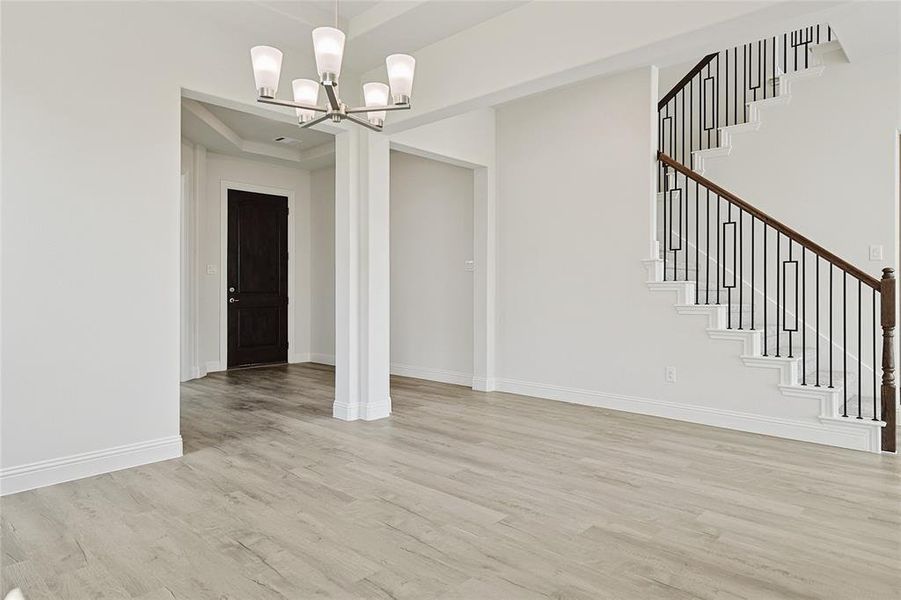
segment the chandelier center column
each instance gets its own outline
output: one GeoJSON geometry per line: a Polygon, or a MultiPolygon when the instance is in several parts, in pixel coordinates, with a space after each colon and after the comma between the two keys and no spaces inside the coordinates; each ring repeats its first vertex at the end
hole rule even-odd
{"type": "Polygon", "coordinates": [[[389,218],[389,142],[386,136],[355,127],[336,136],[335,263],[336,357],[334,417],[345,420],[374,420],[389,416],[391,411],[389,380],[390,309],[389,218]]]}

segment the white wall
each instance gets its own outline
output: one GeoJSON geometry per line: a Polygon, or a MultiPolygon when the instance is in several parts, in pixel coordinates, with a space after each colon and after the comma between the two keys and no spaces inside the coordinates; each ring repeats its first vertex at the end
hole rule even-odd
{"type": "Polygon", "coordinates": [[[310,344],[312,361],[333,364],[335,351],[335,169],[331,167],[312,171],[310,179],[311,219],[311,340],[310,344]]]}
{"type": "Polygon", "coordinates": [[[730,156],[705,161],[705,176],[780,220],[874,276],[879,276],[881,268],[895,264],[897,156],[899,93],[899,60],[896,52],[869,57],[855,62],[829,62],[821,76],[796,81],[792,84],[790,103],[762,110],[760,130],[733,136],[730,156]],[[868,255],[869,244],[884,246],[885,259],[871,262],[868,255]]]}
{"type": "Polygon", "coordinates": [[[473,257],[474,261],[473,284],[473,389],[488,391],[494,390],[496,329],[496,227],[497,223],[496,180],[496,133],[494,108],[489,108],[466,113],[393,134],[391,138],[391,147],[412,154],[474,169],[473,174],[473,257]]]}
{"type": "Polygon", "coordinates": [[[642,69],[513,102],[497,109],[498,153],[498,386],[501,390],[720,424],[754,429],[773,417],[815,424],[820,406],[807,400],[788,401],[779,394],[770,372],[746,368],[739,359],[737,346],[712,342],[705,331],[706,321],[678,316],[673,310],[674,296],[649,292],[642,260],[648,258],[652,212],[656,83],[651,69],[642,69]],[[664,380],[666,366],[676,367],[678,384],[667,384],[664,380]]]}
{"type": "Polygon", "coordinates": [[[472,111],[456,116],[397,133],[391,136],[391,148],[427,158],[434,158],[447,162],[456,162],[465,166],[493,167],[495,150],[495,119],[494,110],[490,108],[472,111]]]}
{"type": "MultiPolygon", "coordinates": [[[[255,101],[246,49],[260,41],[258,35],[225,30],[220,25],[195,17],[190,6],[178,3],[4,3],[2,7],[2,169],[3,375],[2,470],[3,492],[7,492],[179,455],[179,301],[180,91],[184,87],[251,104],[255,101]],[[65,89],[65,108],[59,106],[61,89],[65,89]]],[[[312,60],[288,55],[285,77],[314,68],[312,60]]]]}
{"type": "Polygon", "coordinates": [[[291,216],[294,226],[294,255],[289,257],[289,268],[294,271],[295,296],[289,300],[294,319],[294,345],[289,348],[289,362],[302,362],[308,360],[310,349],[310,242],[310,173],[305,170],[208,152],[206,164],[206,196],[199,205],[198,218],[200,227],[199,248],[200,277],[199,288],[199,352],[201,365],[223,369],[225,365],[220,353],[221,272],[228,267],[221,263],[221,182],[226,181],[287,190],[294,192],[294,210],[291,216]],[[207,265],[215,266],[216,274],[207,274],[207,265]]]}
{"type": "Polygon", "coordinates": [[[471,386],[473,369],[473,272],[465,270],[464,262],[473,258],[473,170],[398,152],[391,152],[391,354],[392,372],[434,379],[471,386]]]}
{"type": "MultiPolygon", "coordinates": [[[[392,152],[390,189],[391,327],[391,367],[393,373],[471,385],[473,368],[473,273],[465,270],[464,262],[473,256],[473,170],[398,152],[392,152]]],[[[315,170],[311,175],[312,273],[311,357],[314,361],[330,363],[334,358],[334,169],[315,170]]]]}

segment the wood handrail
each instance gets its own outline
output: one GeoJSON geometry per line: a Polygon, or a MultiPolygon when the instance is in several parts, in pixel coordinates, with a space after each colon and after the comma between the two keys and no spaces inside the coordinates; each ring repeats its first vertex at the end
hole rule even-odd
{"type": "Polygon", "coordinates": [[[678,172],[691,179],[734,204],[794,241],[823,258],[843,271],[852,275],[868,286],[879,292],[881,288],[880,280],[870,275],[781,222],[673,159],[662,152],[658,152],[658,160],[678,172]]]}
{"type": "Polygon", "coordinates": [[[718,53],[713,53],[706,56],[700,61],[677,83],[673,87],[658,103],[658,110],[662,109],[688,82],[706,66],[716,57],[718,53]]]}

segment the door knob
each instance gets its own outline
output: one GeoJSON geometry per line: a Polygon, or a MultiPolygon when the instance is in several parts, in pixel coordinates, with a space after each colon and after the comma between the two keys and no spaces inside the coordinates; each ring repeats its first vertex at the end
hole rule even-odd
{"type": "Polygon", "coordinates": [[[234,298],[229,298],[229,303],[234,303],[239,302],[239,300],[234,298]]]}

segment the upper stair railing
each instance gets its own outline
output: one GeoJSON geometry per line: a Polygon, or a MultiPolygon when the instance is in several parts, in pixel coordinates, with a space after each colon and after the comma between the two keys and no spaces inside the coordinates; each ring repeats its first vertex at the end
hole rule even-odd
{"type": "Polygon", "coordinates": [[[720,146],[720,128],[748,122],[748,102],[774,97],[779,94],[779,76],[806,69],[810,66],[810,48],[833,39],[832,29],[827,26],[815,25],[707,55],[658,102],[659,150],[681,163],[691,167],[692,152],[720,146]]]}

